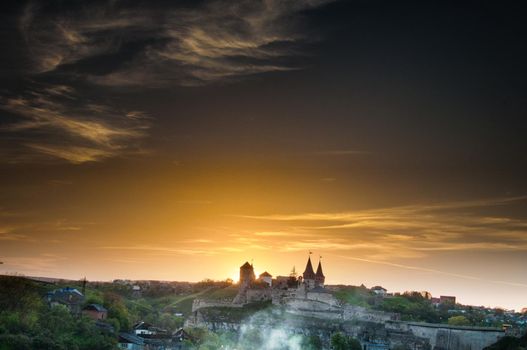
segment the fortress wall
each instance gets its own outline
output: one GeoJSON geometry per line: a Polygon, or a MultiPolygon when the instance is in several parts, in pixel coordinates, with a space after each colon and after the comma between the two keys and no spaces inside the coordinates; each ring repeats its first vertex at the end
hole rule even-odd
{"type": "Polygon", "coordinates": [[[480,350],[492,344],[505,335],[503,330],[492,328],[466,327],[456,327],[438,324],[416,323],[394,322],[387,322],[386,327],[392,330],[405,332],[409,331],[417,337],[428,339],[432,349],[439,350],[480,350]]]}
{"type": "Polygon", "coordinates": [[[212,301],[200,299],[195,299],[193,302],[192,308],[192,312],[194,312],[202,308],[211,307],[235,307],[240,308],[244,306],[240,304],[233,304],[232,301],[212,301]]]}
{"type": "MultiPolygon", "coordinates": [[[[391,321],[367,320],[372,318],[367,309],[355,307],[353,322],[347,322],[342,318],[343,314],[330,308],[328,309],[315,311],[303,308],[308,305],[321,307],[320,302],[309,300],[302,302],[296,300],[293,304],[296,308],[288,308],[287,313],[302,316],[298,318],[288,318],[286,315],[282,322],[278,320],[276,325],[263,323],[262,327],[275,327],[286,328],[296,333],[300,332],[304,334],[327,333],[327,339],[334,332],[340,330],[349,335],[362,339],[366,336],[381,340],[391,348],[402,346],[406,348],[429,350],[480,350],[494,343],[505,334],[501,329],[469,327],[453,327],[448,325],[391,321]]],[[[243,323],[228,321],[216,321],[207,319],[198,311],[194,317],[190,317],[186,322],[186,326],[205,326],[212,330],[225,330],[238,331],[243,323]]]]}
{"type": "Polygon", "coordinates": [[[333,306],[337,306],[338,305],[338,301],[337,300],[333,295],[329,293],[311,292],[307,291],[307,299],[314,300],[322,302],[329,304],[333,306]]]}
{"type": "Polygon", "coordinates": [[[421,337],[425,337],[429,339],[433,349],[466,350],[480,350],[494,343],[503,336],[503,331],[489,331],[458,329],[435,328],[419,326],[410,326],[411,331],[415,334],[421,337]]]}
{"type": "Polygon", "coordinates": [[[270,289],[247,289],[246,294],[246,301],[249,303],[254,302],[271,300],[272,298],[272,290],[270,289]]]}
{"type": "Polygon", "coordinates": [[[373,322],[381,322],[397,320],[398,316],[397,314],[379,311],[367,309],[359,306],[345,305],[344,308],[344,320],[352,320],[356,319],[364,321],[373,322]]]}
{"type": "Polygon", "coordinates": [[[333,311],[341,313],[341,309],[337,307],[327,303],[315,300],[305,299],[300,299],[292,297],[290,298],[284,298],[284,303],[290,310],[301,311],[320,312],[333,311]]]}

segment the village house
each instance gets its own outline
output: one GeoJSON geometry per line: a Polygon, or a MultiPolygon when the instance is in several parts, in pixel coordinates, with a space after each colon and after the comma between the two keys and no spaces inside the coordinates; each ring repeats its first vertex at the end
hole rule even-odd
{"type": "Polygon", "coordinates": [[[67,307],[71,313],[76,314],[80,314],[82,306],[84,302],[84,295],[75,288],[65,287],[66,288],[57,289],[53,291],[47,293],[45,298],[48,304],[48,306],[52,307],[58,305],[63,305],[67,307]]]}
{"type": "Polygon", "coordinates": [[[147,336],[155,335],[156,333],[156,329],[152,324],[145,322],[141,321],[133,326],[133,331],[135,335],[142,336],[149,335],[147,336]]]}
{"type": "Polygon", "coordinates": [[[272,287],[272,275],[266,271],[258,276],[260,281],[265,283],[268,284],[269,287],[272,287]]]}
{"type": "Polygon", "coordinates": [[[378,296],[385,297],[387,296],[387,289],[386,289],[381,286],[375,286],[370,289],[374,294],[378,296]]]}
{"type": "Polygon", "coordinates": [[[142,296],[142,291],[140,286],[138,285],[133,285],[132,288],[132,297],[137,298],[141,298],[142,296]]]}
{"type": "Polygon", "coordinates": [[[190,335],[182,328],[180,328],[172,334],[172,349],[176,350],[185,349],[186,344],[194,341],[194,338],[190,335]]]}
{"type": "Polygon", "coordinates": [[[95,304],[89,304],[82,309],[82,314],[86,315],[94,320],[100,320],[102,321],[107,319],[107,315],[108,313],[107,309],[102,306],[103,305],[95,304]]]}
{"type": "Polygon", "coordinates": [[[118,347],[122,349],[133,350],[144,350],[145,346],[144,339],[133,334],[122,332],[120,333],[119,334],[118,343],[118,347]]]}
{"type": "Polygon", "coordinates": [[[440,296],[439,299],[440,304],[445,305],[455,305],[456,303],[456,297],[454,296],[440,296]]]}

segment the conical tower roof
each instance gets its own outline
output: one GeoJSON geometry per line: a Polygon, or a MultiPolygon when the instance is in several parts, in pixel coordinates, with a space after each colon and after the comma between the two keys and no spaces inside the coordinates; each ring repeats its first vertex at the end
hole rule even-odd
{"type": "Polygon", "coordinates": [[[319,261],[318,267],[316,273],[316,277],[317,277],[321,278],[320,277],[324,278],[325,277],[323,273],[322,268],[321,261],[319,261]]]}
{"type": "Polygon", "coordinates": [[[310,258],[309,256],[308,260],[303,276],[304,280],[307,279],[314,279],[315,277],[315,275],[310,258]]]}
{"type": "Polygon", "coordinates": [[[250,269],[254,267],[248,262],[246,262],[239,268],[244,269],[250,269]]]}

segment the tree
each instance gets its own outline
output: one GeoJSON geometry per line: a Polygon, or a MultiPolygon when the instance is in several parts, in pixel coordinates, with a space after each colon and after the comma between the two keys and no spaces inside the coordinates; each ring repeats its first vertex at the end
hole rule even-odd
{"type": "Polygon", "coordinates": [[[322,341],[321,341],[320,337],[313,335],[307,339],[307,348],[313,350],[321,350],[323,347],[322,341]]]}
{"type": "Polygon", "coordinates": [[[464,316],[453,316],[448,319],[448,323],[449,325],[458,326],[468,326],[470,325],[470,321],[464,316]]]}
{"type": "Polygon", "coordinates": [[[330,342],[331,342],[331,348],[335,350],[361,350],[361,345],[359,341],[353,338],[347,336],[339,332],[332,334],[330,342]]]}
{"type": "Polygon", "coordinates": [[[353,338],[349,337],[351,338],[348,338],[348,349],[353,350],[361,350],[362,348],[360,343],[357,339],[353,338]]]}
{"type": "Polygon", "coordinates": [[[106,292],[104,295],[104,306],[108,311],[108,318],[112,318],[119,321],[119,326],[120,330],[126,331],[130,329],[130,319],[128,311],[122,300],[122,297],[117,294],[110,292],[106,292]]]}

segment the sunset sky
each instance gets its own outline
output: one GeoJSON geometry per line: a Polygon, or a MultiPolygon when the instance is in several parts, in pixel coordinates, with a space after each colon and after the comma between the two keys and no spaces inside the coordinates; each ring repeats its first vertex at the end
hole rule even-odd
{"type": "Polygon", "coordinates": [[[520,309],[527,306],[527,15],[519,1],[268,0],[156,1],[52,1],[3,1],[0,17],[0,242],[0,272],[104,281],[119,278],[193,281],[235,277],[244,261],[253,261],[256,271],[286,276],[293,267],[302,272],[310,250],[316,263],[321,254],[327,283],[382,285],[390,291],[429,290],[434,296],[455,294],[462,303],[520,309]]]}

